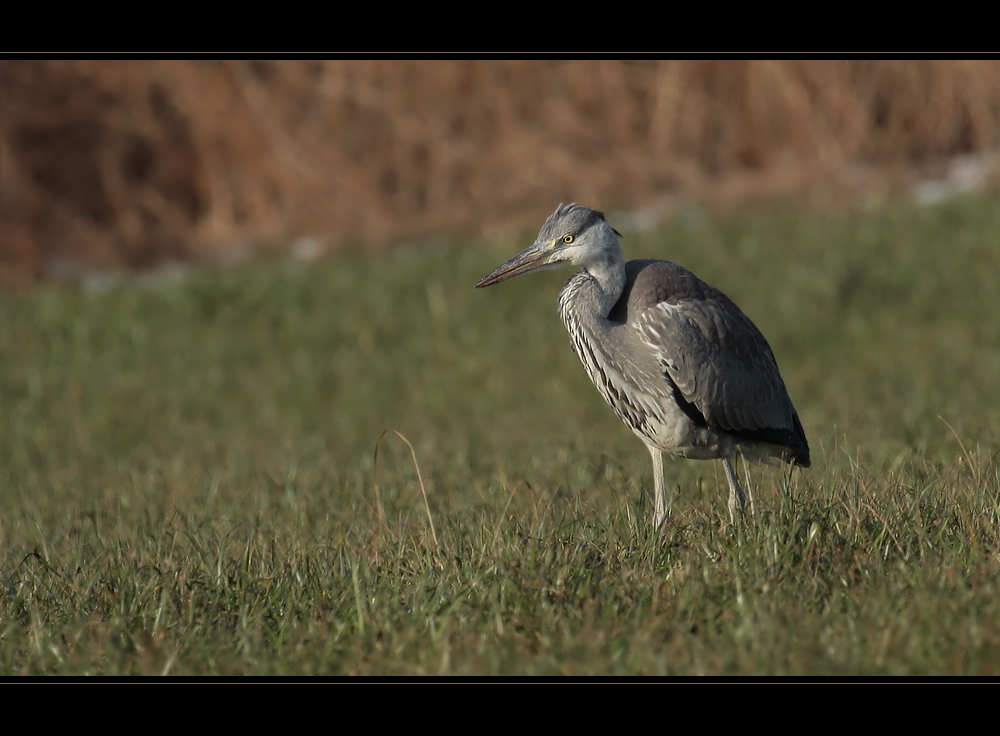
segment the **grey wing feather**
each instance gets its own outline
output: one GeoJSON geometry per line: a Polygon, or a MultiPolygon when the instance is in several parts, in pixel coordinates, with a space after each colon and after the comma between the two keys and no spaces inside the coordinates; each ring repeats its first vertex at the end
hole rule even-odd
{"type": "Polygon", "coordinates": [[[774,429],[795,433],[798,422],[772,353],[766,341],[750,320],[722,293],[705,284],[681,267],[665,262],[656,263],[658,274],[648,274],[646,279],[657,278],[657,293],[641,294],[642,273],[633,287],[638,289],[634,325],[645,343],[655,352],[664,370],[686,400],[697,408],[710,427],[735,432],[774,429]]]}

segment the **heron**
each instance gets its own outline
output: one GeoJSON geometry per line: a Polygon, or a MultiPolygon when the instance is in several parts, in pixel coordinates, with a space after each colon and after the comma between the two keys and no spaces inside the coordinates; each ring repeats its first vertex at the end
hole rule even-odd
{"type": "Polygon", "coordinates": [[[722,459],[729,487],[728,509],[731,522],[747,508],[747,500],[733,466],[737,452],[747,460],[773,465],[781,461],[803,467],[811,465],[807,438],[783,381],[770,346],[752,321],[723,293],[678,264],[661,260],[625,260],[619,234],[599,211],[574,203],[560,206],[546,219],[534,243],[475,284],[479,289],[522,274],[569,263],[582,269],[567,280],[559,296],[559,309],[574,350],[599,392],[619,417],[644,442],[652,458],[654,478],[654,526],[659,529],[670,512],[664,484],[662,453],[689,459],[722,459]]]}

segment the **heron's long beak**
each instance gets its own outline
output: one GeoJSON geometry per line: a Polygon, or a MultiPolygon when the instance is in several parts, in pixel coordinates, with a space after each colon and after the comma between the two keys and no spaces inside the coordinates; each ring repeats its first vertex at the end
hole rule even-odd
{"type": "Polygon", "coordinates": [[[546,258],[552,250],[549,243],[536,242],[516,256],[504,263],[476,284],[476,288],[489,286],[546,265],[546,258]]]}

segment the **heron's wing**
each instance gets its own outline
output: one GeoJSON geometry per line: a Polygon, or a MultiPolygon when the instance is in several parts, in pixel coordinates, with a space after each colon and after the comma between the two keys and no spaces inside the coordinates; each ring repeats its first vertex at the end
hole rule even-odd
{"type": "Polygon", "coordinates": [[[696,407],[709,427],[748,436],[763,431],[760,439],[788,443],[801,429],[769,346],[759,331],[731,300],[684,269],[668,262],[658,262],[642,270],[632,287],[637,309],[630,309],[633,325],[643,341],[654,353],[665,374],[686,402],[696,407]],[[779,434],[770,438],[767,430],[779,430],[779,434]]]}

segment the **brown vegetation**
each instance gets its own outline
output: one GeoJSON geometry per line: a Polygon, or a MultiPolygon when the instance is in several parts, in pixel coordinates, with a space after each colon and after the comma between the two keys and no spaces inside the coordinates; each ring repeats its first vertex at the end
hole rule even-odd
{"type": "Polygon", "coordinates": [[[222,253],[240,243],[273,244],[306,234],[334,246],[533,221],[561,200],[577,200],[601,207],[654,205],[665,197],[720,199],[794,194],[816,204],[855,201],[856,172],[869,168],[903,170],[929,165],[956,154],[983,151],[1000,143],[1000,63],[992,61],[777,61],[588,62],[444,61],[256,62],[7,61],[0,63],[0,277],[40,277],[59,268],[146,267],[169,260],[222,253]]]}

